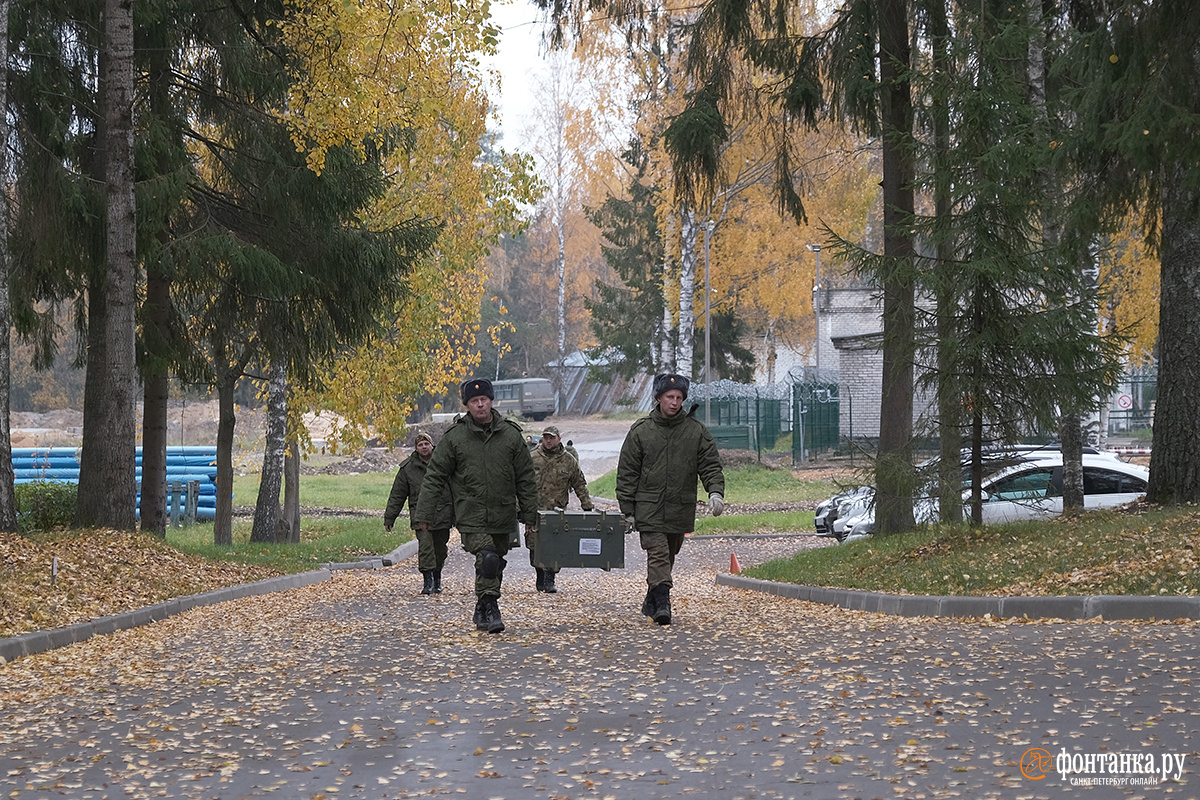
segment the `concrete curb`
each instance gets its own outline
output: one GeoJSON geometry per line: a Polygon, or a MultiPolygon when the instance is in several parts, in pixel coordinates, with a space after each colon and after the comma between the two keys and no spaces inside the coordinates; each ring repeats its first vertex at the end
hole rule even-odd
{"type": "Polygon", "coordinates": [[[418,548],[418,543],[415,538],[412,540],[402,544],[390,553],[382,557],[383,562],[383,566],[393,566],[404,560],[416,555],[418,548]]]}
{"type": "Polygon", "coordinates": [[[903,616],[978,617],[989,615],[995,618],[1021,617],[1034,618],[1128,620],[1151,620],[1200,619],[1200,597],[1156,596],[1094,596],[996,597],[905,595],[802,585],[763,580],[725,573],[716,574],[715,584],[844,608],[903,616]]]}
{"type": "Polygon", "coordinates": [[[0,640],[0,665],[20,658],[84,641],[93,637],[152,623],[195,608],[250,596],[255,596],[299,587],[330,580],[333,572],[354,569],[377,569],[392,566],[414,555],[418,549],[416,539],[401,545],[387,555],[367,558],[354,562],[322,565],[320,569],[292,575],[281,576],[215,590],[191,596],[176,598],[136,610],[110,615],[48,631],[35,631],[0,640]]]}

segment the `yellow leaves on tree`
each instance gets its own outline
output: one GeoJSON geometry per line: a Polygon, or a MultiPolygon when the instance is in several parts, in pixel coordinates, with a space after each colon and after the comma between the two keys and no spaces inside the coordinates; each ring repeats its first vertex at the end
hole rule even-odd
{"type": "MultiPolygon", "coordinates": [[[[701,229],[695,240],[697,266],[695,302],[691,312],[702,325],[704,223],[714,222],[710,245],[711,304],[715,310],[731,309],[753,326],[760,362],[769,366],[776,341],[797,348],[813,342],[812,292],[814,281],[814,258],[805,245],[824,243],[826,226],[853,240],[862,237],[868,212],[878,193],[878,176],[871,176],[864,147],[847,133],[806,132],[784,119],[770,96],[771,76],[736,63],[730,77],[739,88],[721,102],[728,136],[720,154],[719,176],[710,193],[692,199],[692,212],[701,229]],[[808,220],[804,225],[782,216],[774,186],[777,154],[785,138],[796,167],[792,177],[800,188],[808,220]]],[[[678,266],[683,246],[682,198],[674,196],[673,165],[663,146],[662,134],[670,120],[683,111],[693,86],[684,70],[684,47],[675,52],[633,55],[631,60],[645,99],[636,129],[651,154],[647,181],[658,188],[660,201],[655,213],[670,263],[665,285],[667,301],[678,309],[680,290],[678,266]]],[[[805,4],[797,24],[803,27],[817,24],[811,2],[805,4]]],[[[692,12],[692,6],[676,6],[674,13],[683,18],[692,12]]]]}
{"type": "Polygon", "coordinates": [[[288,106],[281,114],[291,127],[298,149],[309,151],[309,166],[320,172],[328,148],[345,143],[362,148],[362,141],[394,129],[416,130],[443,129],[451,141],[464,113],[477,113],[482,100],[480,56],[494,54],[498,31],[489,21],[486,1],[427,0],[417,6],[382,0],[331,3],[320,0],[290,0],[291,12],[280,25],[282,38],[296,58],[288,106]]]}
{"type": "MultiPolygon", "coordinates": [[[[877,177],[870,174],[869,159],[846,134],[807,133],[797,137],[797,151],[805,155],[804,202],[808,220],[802,225],[781,217],[772,187],[760,183],[746,188],[730,205],[728,220],[717,229],[711,248],[714,303],[734,305],[742,318],[760,321],[759,334],[795,348],[811,343],[814,332],[812,324],[815,257],[806,245],[824,243],[826,226],[851,240],[861,238],[869,209],[877,194],[877,177]]],[[[836,265],[827,260],[822,266],[826,282],[836,265]]]]}
{"type": "Polygon", "coordinates": [[[1157,254],[1146,244],[1143,232],[1131,217],[1122,231],[1110,237],[1107,247],[1100,251],[1100,288],[1109,301],[1104,310],[1102,324],[1131,336],[1129,355],[1134,364],[1144,364],[1150,360],[1158,334],[1158,316],[1160,297],[1160,262],[1157,254]]]}
{"type": "Polygon", "coordinates": [[[356,445],[373,432],[392,440],[401,435],[419,397],[442,392],[474,367],[484,276],[482,258],[501,231],[516,231],[522,205],[534,199],[539,189],[528,158],[499,152],[483,154],[489,103],[483,85],[479,57],[494,52],[497,30],[488,20],[487,3],[435,0],[409,7],[384,0],[362,0],[352,3],[325,3],[320,0],[292,0],[294,12],[282,26],[284,38],[301,57],[286,116],[298,147],[308,150],[310,168],[320,171],[329,146],[355,146],[398,129],[406,136],[405,146],[394,151],[387,166],[392,179],[387,196],[359,221],[369,229],[382,230],[416,219],[438,220],[444,224],[437,245],[404,276],[405,296],[375,338],[320,369],[321,386],[293,399],[299,404],[336,412],[345,421],[329,437],[330,448],[356,445]]]}

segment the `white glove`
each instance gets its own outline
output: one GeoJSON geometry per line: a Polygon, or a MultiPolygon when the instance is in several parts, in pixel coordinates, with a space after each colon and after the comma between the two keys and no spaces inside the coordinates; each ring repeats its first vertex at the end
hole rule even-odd
{"type": "Polygon", "coordinates": [[[709,497],[709,505],[712,516],[716,517],[721,515],[724,510],[724,502],[722,494],[718,493],[712,493],[709,497]]]}
{"type": "Polygon", "coordinates": [[[636,526],[635,517],[632,515],[627,515],[624,520],[625,522],[625,534],[627,535],[635,530],[636,526]]]}

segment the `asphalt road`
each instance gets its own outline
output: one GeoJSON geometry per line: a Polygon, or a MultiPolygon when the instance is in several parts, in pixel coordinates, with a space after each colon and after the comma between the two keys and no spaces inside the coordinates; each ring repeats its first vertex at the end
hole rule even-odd
{"type": "Polygon", "coordinates": [[[625,571],[563,571],[558,595],[535,594],[526,550],[511,554],[501,606],[508,629],[498,636],[474,632],[469,557],[453,549],[442,596],[422,597],[413,559],[391,569],[338,573],[331,582],[195,610],[150,626],[109,635],[0,667],[0,797],[11,798],[465,798],[1161,798],[1198,796],[1195,690],[1198,624],[1131,624],[900,619],[785,600],[713,584],[735,551],[742,566],[815,543],[814,536],[791,539],[688,541],[678,563],[674,625],[659,627],[637,614],[645,586],[642,554],[630,538],[625,571]],[[1063,752],[1085,767],[1084,755],[1113,756],[1119,768],[1154,766],[1154,775],[1105,772],[1063,776],[1053,766],[1063,752]],[[1124,780],[1117,786],[1071,785],[1079,777],[1124,780]],[[1040,765],[1027,754],[1036,747],[1051,757],[1040,765]]]}

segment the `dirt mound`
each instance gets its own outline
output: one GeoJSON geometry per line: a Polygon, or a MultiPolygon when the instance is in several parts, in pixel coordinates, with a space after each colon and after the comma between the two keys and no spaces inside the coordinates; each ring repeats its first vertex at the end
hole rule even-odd
{"type": "Polygon", "coordinates": [[[317,469],[303,464],[301,466],[301,474],[349,475],[353,474],[394,471],[403,460],[407,458],[408,452],[404,450],[392,450],[380,448],[369,448],[352,457],[317,469]]]}

